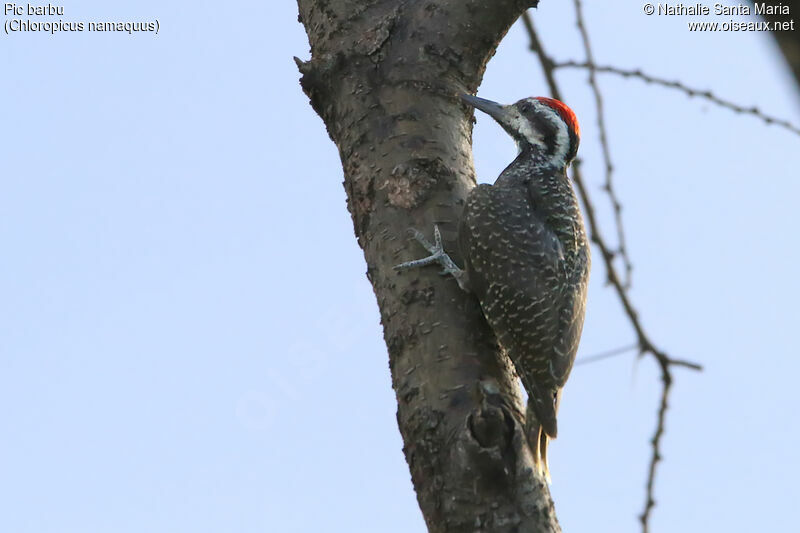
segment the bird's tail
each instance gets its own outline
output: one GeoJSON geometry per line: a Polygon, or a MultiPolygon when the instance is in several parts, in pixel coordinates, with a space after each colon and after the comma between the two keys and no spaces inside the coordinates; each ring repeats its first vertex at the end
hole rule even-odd
{"type": "Polygon", "coordinates": [[[557,412],[560,399],[561,391],[554,392],[546,391],[541,391],[538,389],[533,389],[529,395],[528,406],[528,416],[533,415],[546,434],[551,438],[555,439],[557,436],[557,412]]]}
{"type": "Polygon", "coordinates": [[[551,481],[547,456],[547,449],[550,438],[555,438],[557,433],[556,416],[557,403],[553,401],[552,410],[542,409],[542,403],[536,402],[534,398],[529,398],[526,416],[526,429],[529,445],[533,453],[534,459],[534,463],[539,473],[550,483],[551,481]],[[547,413],[542,417],[540,413],[547,413]]]}
{"type": "Polygon", "coordinates": [[[534,465],[540,475],[544,478],[547,483],[551,483],[551,479],[547,457],[547,448],[549,440],[548,436],[543,430],[541,426],[538,426],[538,431],[531,435],[532,439],[530,441],[531,448],[534,454],[534,465]]]}

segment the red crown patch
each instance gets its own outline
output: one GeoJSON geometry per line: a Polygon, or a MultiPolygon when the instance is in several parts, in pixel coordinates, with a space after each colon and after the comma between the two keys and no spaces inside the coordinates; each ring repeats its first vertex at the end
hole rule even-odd
{"type": "Polygon", "coordinates": [[[575,132],[578,137],[580,137],[580,128],[575,113],[564,103],[558,100],[546,97],[536,97],[536,99],[555,110],[570,128],[575,132]]]}

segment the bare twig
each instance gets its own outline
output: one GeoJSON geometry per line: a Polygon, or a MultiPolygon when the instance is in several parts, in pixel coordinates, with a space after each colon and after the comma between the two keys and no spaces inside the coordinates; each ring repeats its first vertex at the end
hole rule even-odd
{"type": "Polygon", "coordinates": [[[643,532],[647,533],[649,529],[649,519],[651,511],[655,505],[654,492],[655,477],[657,464],[662,458],[660,450],[661,440],[664,432],[666,413],[668,406],[668,397],[672,383],[672,378],[668,368],[662,365],[662,391],[658,413],[658,418],[656,430],[651,440],[652,450],[651,458],[648,470],[648,476],[646,488],[646,499],[644,511],[639,517],[643,532]]]}
{"type": "MultiPolygon", "coordinates": [[[[573,166],[573,179],[577,187],[586,216],[590,239],[600,251],[604,263],[609,284],[613,286],[637,337],[637,343],[641,354],[650,354],[655,358],[660,367],[663,386],[656,429],[651,441],[653,449],[648,475],[645,507],[640,517],[643,533],[647,533],[650,514],[655,505],[654,492],[656,465],[661,459],[660,446],[665,427],[665,421],[669,394],[672,381],[671,366],[680,366],[696,370],[702,370],[701,366],[692,362],[673,359],[657,348],[646,333],[636,311],[631,302],[625,285],[617,272],[614,262],[614,253],[606,241],[597,222],[593,203],[584,182],[580,169],[580,161],[576,160],[573,166]]],[[[537,53],[553,98],[563,100],[553,72],[556,67],[554,63],[544,50],[538,37],[528,14],[524,12],[523,19],[530,38],[531,49],[537,53]]]]}
{"type": "Polygon", "coordinates": [[[575,362],[576,366],[588,364],[613,357],[633,351],[639,348],[638,342],[630,345],[620,347],[610,350],[582,358],[575,362]]]}
{"type": "Polygon", "coordinates": [[[551,64],[554,69],[567,68],[581,68],[596,72],[612,74],[627,78],[640,79],[646,83],[661,86],[680,91],[690,97],[698,97],[706,100],[720,107],[728,109],[735,113],[754,116],[767,124],[774,124],[800,136],[800,127],[794,125],[786,120],[765,114],[756,107],[745,107],[718,97],[710,91],[705,91],[689,87],[681,82],[668,80],[647,74],[638,69],[631,70],[610,66],[603,66],[595,65],[590,61],[584,62],[568,61],[555,63],[551,59],[551,64]]]}
{"type": "MultiPolygon", "coordinates": [[[[618,246],[617,253],[622,259],[625,271],[624,285],[626,289],[631,287],[632,266],[627,249],[622,218],[622,206],[615,192],[613,185],[613,166],[610,153],[602,95],[597,83],[594,69],[588,69],[589,76],[588,81],[595,98],[599,136],[605,167],[605,182],[603,189],[608,195],[613,208],[617,232],[618,246]]],[[[588,33],[583,16],[581,0],[574,0],[576,12],[576,21],[583,43],[587,64],[595,64],[588,33]]]]}

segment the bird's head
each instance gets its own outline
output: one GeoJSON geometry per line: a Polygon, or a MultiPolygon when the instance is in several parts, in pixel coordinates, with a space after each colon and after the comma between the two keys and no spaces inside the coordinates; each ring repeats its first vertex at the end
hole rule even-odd
{"type": "Polygon", "coordinates": [[[537,157],[543,158],[547,164],[566,167],[576,156],[580,139],[580,130],[575,113],[561,101],[545,97],[529,97],[509,105],[502,105],[492,101],[464,94],[459,97],[466,103],[487,114],[500,124],[515,140],[521,152],[529,150],[537,157]]]}

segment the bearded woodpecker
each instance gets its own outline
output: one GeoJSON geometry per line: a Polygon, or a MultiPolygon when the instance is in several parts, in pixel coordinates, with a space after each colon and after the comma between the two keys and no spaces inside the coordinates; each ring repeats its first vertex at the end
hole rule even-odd
{"type": "Polygon", "coordinates": [[[492,185],[480,183],[469,194],[460,219],[458,240],[465,267],[461,270],[443,250],[438,227],[434,227],[435,243],[429,243],[419,231],[411,230],[412,234],[432,254],[426,258],[397,265],[398,270],[438,263],[456,278],[461,288],[475,294],[499,342],[510,358],[528,394],[526,431],[538,470],[549,480],[547,457],[548,439],[557,437],[556,415],[562,391],[573,365],[583,325],[590,265],[590,251],[577,199],[566,170],[578,151],[580,130],[574,112],[562,102],[546,97],[525,98],[509,106],[469,95],[460,95],[462,101],[494,118],[517,143],[519,154],[492,185]]]}

